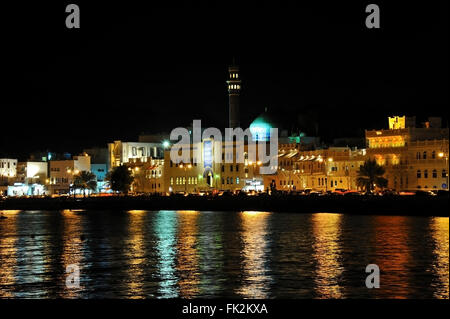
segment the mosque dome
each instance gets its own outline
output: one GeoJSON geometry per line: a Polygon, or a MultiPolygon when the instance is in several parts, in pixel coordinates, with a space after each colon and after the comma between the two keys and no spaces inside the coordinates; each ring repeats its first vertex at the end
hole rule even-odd
{"type": "Polygon", "coordinates": [[[261,114],[250,124],[249,128],[252,135],[253,140],[256,141],[268,141],[270,138],[270,129],[272,128],[276,128],[277,126],[276,122],[273,118],[268,112],[266,107],[265,112],[261,114]]]}

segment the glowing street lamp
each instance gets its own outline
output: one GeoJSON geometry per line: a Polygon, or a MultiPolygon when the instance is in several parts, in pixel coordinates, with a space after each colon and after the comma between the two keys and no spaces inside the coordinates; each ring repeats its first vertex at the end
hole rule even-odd
{"type": "Polygon", "coordinates": [[[170,142],[166,140],[164,140],[162,144],[164,149],[166,149],[170,146],[170,142]]]}

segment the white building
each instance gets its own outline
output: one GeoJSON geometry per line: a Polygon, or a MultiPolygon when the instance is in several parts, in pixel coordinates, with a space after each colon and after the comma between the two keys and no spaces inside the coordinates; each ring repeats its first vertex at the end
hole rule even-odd
{"type": "Polygon", "coordinates": [[[86,155],[81,155],[79,156],[75,156],[70,160],[57,160],[49,162],[50,168],[49,188],[52,194],[66,194],[70,193],[70,188],[74,180],[74,176],[78,174],[82,171],[91,171],[91,160],[90,156],[86,155]]]}
{"type": "Polygon", "coordinates": [[[5,182],[6,182],[11,178],[13,178],[17,176],[17,159],[9,159],[3,158],[5,159],[0,159],[0,181],[5,182]]]}
{"type": "Polygon", "coordinates": [[[115,141],[112,143],[108,143],[109,163],[109,167],[112,168],[128,163],[141,162],[146,162],[153,158],[153,159],[162,157],[161,155],[162,143],[129,142],[115,141]]]}

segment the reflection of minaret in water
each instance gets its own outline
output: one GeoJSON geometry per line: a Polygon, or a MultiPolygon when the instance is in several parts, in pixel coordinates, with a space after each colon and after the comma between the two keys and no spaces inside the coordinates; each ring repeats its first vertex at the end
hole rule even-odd
{"type": "Polygon", "coordinates": [[[233,64],[228,68],[229,72],[229,80],[227,80],[228,87],[229,101],[229,128],[236,128],[240,126],[240,120],[239,122],[240,114],[239,107],[240,101],[240,97],[241,81],[239,77],[239,67],[235,64],[233,59],[233,64]]]}

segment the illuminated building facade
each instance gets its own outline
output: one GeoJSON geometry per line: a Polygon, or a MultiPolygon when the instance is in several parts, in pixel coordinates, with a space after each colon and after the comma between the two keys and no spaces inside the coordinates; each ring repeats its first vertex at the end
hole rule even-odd
{"type": "Polygon", "coordinates": [[[12,178],[16,177],[17,173],[17,165],[18,161],[17,159],[13,159],[3,158],[4,159],[0,159],[0,181],[6,181],[6,182],[11,178],[12,178]]]}
{"type": "Polygon", "coordinates": [[[434,117],[430,118],[419,127],[416,126],[416,119],[413,117],[410,118],[403,116],[388,117],[389,129],[366,131],[366,138],[368,147],[367,151],[368,157],[375,159],[379,165],[383,165],[386,171],[385,178],[388,178],[388,187],[397,191],[416,190],[448,190],[448,160],[449,144],[448,140],[449,132],[448,128],[442,128],[441,119],[434,117]]]}
{"type": "Polygon", "coordinates": [[[29,185],[36,184],[45,184],[48,176],[48,162],[40,162],[29,161],[25,162],[18,162],[17,167],[17,173],[16,182],[25,184],[29,185]]]}
{"type": "Polygon", "coordinates": [[[163,147],[162,143],[129,142],[115,141],[112,143],[108,143],[109,167],[112,168],[125,164],[139,161],[142,162],[146,162],[152,159],[158,158],[162,158],[163,154],[163,147]]]}
{"type": "Polygon", "coordinates": [[[364,164],[366,151],[363,149],[354,149],[347,147],[332,147],[325,149],[319,149],[307,151],[301,150],[301,145],[296,143],[280,144],[278,159],[279,166],[276,174],[270,175],[264,177],[264,183],[266,188],[282,191],[304,191],[304,190],[324,192],[342,190],[350,190],[354,191],[359,190],[356,181],[360,166],[364,164]]]}
{"type": "Polygon", "coordinates": [[[164,175],[166,192],[186,192],[190,193],[201,192],[210,192],[214,190],[229,191],[234,191],[241,190],[248,191],[253,190],[260,191],[264,190],[264,185],[263,180],[259,173],[259,169],[263,163],[258,161],[255,155],[255,161],[250,160],[248,145],[243,145],[243,152],[242,157],[245,163],[238,163],[236,160],[236,155],[240,150],[236,143],[217,141],[210,139],[205,139],[200,143],[194,143],[187,146],[190,150],[191,154],[191,163],[174,163],[170,157],[170,149],[167,149],[165,153],[164,175]],[[200,154],[199,158],[194,161],[195,154],[200,154]],[[222,147],[221,156],[219,154],[218,148],[222,147]],[[231,147],[233,151],[226,151],[231,147]]]}
{"type": "Polygon", "coordinates": [[[164,159],[157,159],[149,158],[145,161],[135,160],[127,164],[128,169],[132,172],[134,179],[133,183],[131,187],[131,191],[137,193],[156,193],[161,194],[165,192],[164,183],[164,159]]]}
{"type": "Polygon", "coordinates": [[[52,194],[66,194],[70,193],[72,183],[73,185],[74,176],[78,174],[82,171],[91,171],[91,158],[86,153],[85,155],[75,156],[70,160],[55,160],[49,162],[49,172],[50,170],[49,183],[48,188],[52,194]]]}

